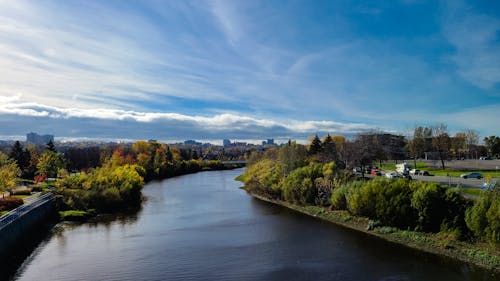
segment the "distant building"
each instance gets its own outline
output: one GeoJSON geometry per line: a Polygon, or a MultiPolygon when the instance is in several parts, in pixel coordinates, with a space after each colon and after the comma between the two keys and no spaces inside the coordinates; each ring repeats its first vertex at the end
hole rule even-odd
{"type": "Polygon", "coordinates": [[[225,146],[231,146],[231,141],[228,139],[223,139],[223,146],[227,147],[225,146]]]}
{"type": "Polygon", "coordinates": [[[405,151],[404,149],[406,144],[404,136],[391,134],[387,133],[365,133],[358,136],[364,143],[369,144],[379,144],[382,148],[386,155],[388,159],[393,159],[400,160],[405,159],[405,151]]]}
{"type": "Polygon", "coordinates": [[[274,139],[267,139],[267,141],[262,141],[262,145],[264,146],[268,145],[271,146],[275,146],[276,144],[274,141],[274,139]]]}
{"type": "Polygon", "coordinates": [[[54,140],[54,136],[52,135],[38,135],[37,133],[31,132],[27,134],[26,142],[35,144],[39,145],[42,145],[47,143],[51,141],[53,142],[54,140]]]}

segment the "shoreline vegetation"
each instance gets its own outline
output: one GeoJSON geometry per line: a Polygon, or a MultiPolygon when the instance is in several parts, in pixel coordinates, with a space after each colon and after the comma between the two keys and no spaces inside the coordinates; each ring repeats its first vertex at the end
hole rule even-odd
{"type": "Polygon", "coordinates": [[[315,206],[302,206],[279,200],[272,199],[250,192],[247,193],[258,200],[282,206],[312,217],[326,221],[376,237],[409,248],[466,262],[492,271],[496,274],[500,274],[500,252],[493,250],[487,243],[477,243],[473,244],[457,240],[445,234],[436,233],[428,233],[398,229],[393,227],[379,226],[370,226],[374,223],[369,218],[354,216],[347,211],[333,210],[325,207],[315,206]]]}
{"type": "MultiPolygon", "coordinates": [[[[99,147],[71,147],[58,151],[53,142],[49,141],[45,147],[29,145],[25,148],[17,140],[8,155],[0,151],[0,215],[5,214],[16,207],[23,204],[23,198],[34,191],[51,192],[55,195],[55,206],[62,220],[84,221],[99,214],[127,212],[136,208],[142,200],[142,186],[148,182],[203,171],[231,169],[242,166],[238,164],[225,164],[220,160],[216,160],[217,152],[208,148],[186,146],[179,147],[150,140],[148,141],[137,141],[132,144],[111,145],[99,147]],[[23,183],[26,187],[20,188],[23,183]]],[[[246,151],[230,152],[218,156],[233,160],[243,158],[246,151]]]]}
{"type": "MultiPolygon", "coordinates": [[[[115,172],[113,167],[105,167],[94,170],[92,173],[72,176],[60,181],[56,182],[55,194],[59,196],[56,204],[60,218],[64,221],[73,221],[84,222],[98,215],[118,213],[125,212],[133,209],[137,209],[138,205],[142,203],[142,195],[141,191],[146,182],[143,179],[142,175],[144,172],[141,168],[135,165],[118,166],[118,170],[115,172]],[[95,177],[101,178],[101,181],[95,177]]],[[[239,165],[226,166],[220,161],[211,161],[205,162],[193,160],[188,163],[182,163],[174,170],[172,174],[164,177],[153,178],[148,181],[160,180],[205,171],[210,171],[225,170],[239,168],[239,165]]]]}
{"type": "Polygon", "coordinates": [[[243,189],[256,198],[293,209],[306,214],[323,219],[412,248],[435,254],[443,255],[480,266],[498,274],[500,270],[500,183],[482,192],[474,199],[469,199],[465,194],[464,189],[450,187],[431,182],[414,181],[402,178],[398,179],[390,179],[383,177],[367,178],[353,174],[349,168],[360,164],[344,161],[337,149],[336,143],[329,135],[322,142],[316,137],[307,147],[291,141],[282,147],[268,150],[260,154],[251,155],[244,173],[235,179],[244,182],[243,189]]]}
{"type": "Polygon", "coordinates": [[[55,183],[56,207],[62,220],[85,221],[99,214],[118,213],[138,208],[142,201],[142,195],[141,191],[145,183],[155,180],[161,180],[172,177],[204,171],[229,169],[239,167],[238,165],[228,166],[217,160],[206,161],[199,159],[187,159],[181,155],[181,151],[155,141],[137,141],[128,151],[120,147],[114,150],[111,156],[104,160],[102,166],[93,168],[86,172],[82,172],[59,179],[55,183]]]}

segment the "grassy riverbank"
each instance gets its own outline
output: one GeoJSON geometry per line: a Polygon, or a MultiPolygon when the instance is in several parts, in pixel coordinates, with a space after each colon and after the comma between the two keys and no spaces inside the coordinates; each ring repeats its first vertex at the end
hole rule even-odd
{"type": "Polygon", "coordinates": [[[452,233],[427,233],[414,231],[402,230],[394,227],[380,226],[368,231],[368,227],[371,222],[368,218],[355,216],[344,210],[332,210],[326,207],[314,206],[302,206],[279,200],[270,199],[254,193],[249,192],[250,195],[260,200],[283,206],[305,214],[374,236],[378,237],[391,242],[408,247],[434,254],[442,255],[469,263],[491,270],[497,274],[500,274],[500,251],[486,243],[470,243],[457,240],[452,233]]]}

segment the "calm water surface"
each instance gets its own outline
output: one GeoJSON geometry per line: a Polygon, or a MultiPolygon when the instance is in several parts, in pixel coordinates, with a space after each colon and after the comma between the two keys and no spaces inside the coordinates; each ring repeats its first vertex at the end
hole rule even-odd
{"type": "Polygon", "coordinates": [[[204,172],[148,184],[142,192],[147,198],[138,214],[83,224],[59,224],[22,265],[15,276],[16,280],[252,280],[495,280],[494,276],[461,263],[420,253],[393,245],[377,239],[299,214],[289,210],[253,199],[238,187],[242,184],[233,180],[242,170],[204,172]]]}

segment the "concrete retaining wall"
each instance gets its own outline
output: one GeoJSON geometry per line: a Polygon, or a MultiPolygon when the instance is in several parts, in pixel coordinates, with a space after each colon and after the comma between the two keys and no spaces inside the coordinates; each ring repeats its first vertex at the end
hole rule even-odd
{"type": "Polygon", "coordinates": [[[54,214],[54,208],[53,204],[54,200],[54,196],[50,193],[42,195],[39,199],[28,205],[24,205],[17,208],[0,218],[0,260],[4,259],[13,248],[25,238],[29,238],[30,232],[36,231],[37,227],[43,223],[54,214]]]}

